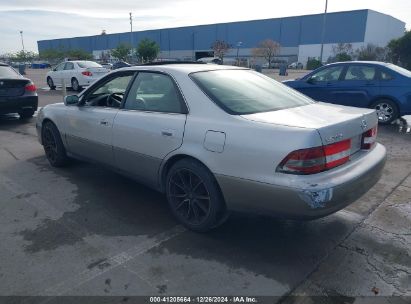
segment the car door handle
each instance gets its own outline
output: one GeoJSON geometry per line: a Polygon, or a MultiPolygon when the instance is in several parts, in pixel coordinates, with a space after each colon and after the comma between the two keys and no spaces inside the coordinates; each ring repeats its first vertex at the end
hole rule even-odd
{"type": "Polygon", "coordinates": [[[107,126],[109,125],[109,122],[105,120],[101,120],[100,123],[100,125],[107,126]]]}
{"type": "Polygon", "coordinates": [[[174,135],[172,131],[170,130],[162,130],[161,132],[162,136],[172,137],[174,135]]]}

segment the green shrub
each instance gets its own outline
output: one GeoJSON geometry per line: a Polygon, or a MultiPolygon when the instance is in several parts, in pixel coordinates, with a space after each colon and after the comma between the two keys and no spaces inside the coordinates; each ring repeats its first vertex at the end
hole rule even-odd
{"type": "Polygon", "coordinates": [[[321,61],[315,58],[308,58],[307,64],[306,66],[307,70],[313,70],[318,68],[322,66],[321,62],[319,62],[321,61]]]}

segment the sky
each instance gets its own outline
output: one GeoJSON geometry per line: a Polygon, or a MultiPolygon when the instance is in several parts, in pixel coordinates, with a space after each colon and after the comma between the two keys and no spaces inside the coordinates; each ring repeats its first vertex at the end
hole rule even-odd
{"type": "MultiPolygon", "coordinates": [[[[96,35],[101,34],[103,28],[108,33],[126,32],[130,30],[129,12],[133,13],[133,31],[236,21],[293,16],[320,13],[324,12],[325,0],[253,0],[249,1],[227,0],[209,0],[205,1],[183,0],[74,0],[67,1],[45,0],[0,0],[0,54],[19,51],[22,47],[20,31],[23,31],[24,45],[26,50],[37,52],[37,40],[96,35]]],[[[392,16],[405,22],[407,30],[411,28],[411,0],[328,0],[328,12],[343,11],[361,9],[372,9],[392,16]]]]}

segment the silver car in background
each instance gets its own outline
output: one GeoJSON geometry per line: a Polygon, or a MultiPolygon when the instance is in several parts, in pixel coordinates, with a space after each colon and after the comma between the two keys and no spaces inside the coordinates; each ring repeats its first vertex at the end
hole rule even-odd
{"type": "Polygon", "coordinates": [[[316,102],[262,74],[246,69],[223,66],[198,64],[163,64],[127,68],[111,72],[80,94],[66,97],[65,103],[49,105],[40,110],[37,122],[38,137],[52,166],[64,166],[70,157],[84,159],[103,164],[131,177],[148,186],[165,193],[172,213],[184,226],[196,231],[206,231],[222,223],[231,209],[286,218],[311,219],[322,217],[342,209],[368,191],[380,179],[386,158],[386,149],[376,141],[377,117],[374,110],[347,107],[316,102]]]}

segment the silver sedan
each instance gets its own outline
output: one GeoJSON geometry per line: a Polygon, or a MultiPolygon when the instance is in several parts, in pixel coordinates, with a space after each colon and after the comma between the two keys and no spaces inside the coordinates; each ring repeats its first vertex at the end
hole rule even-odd
{"type": "Polygon", "coordinates": [[[206,231],[222,223],[231,210],[236,210],[286,218],[309,219],[322,217],[342,209],[368,191],[380,178],[386,157],[386,150],[376,139],[378,119],[374,110],[355,108],[316,102],[262,74],[246,69],[213,65],[191,64],[165,64],[127,68],[114,71],[102,78],[80,94],[66,97],[64,103],[48,105],[38,113],[37,128],[39,139],[52,166],[65,166],[70,158],[83,159],[103,164],[144,184],[166,194],[171,211],[182,224],[195,231],[206,231]]]}

